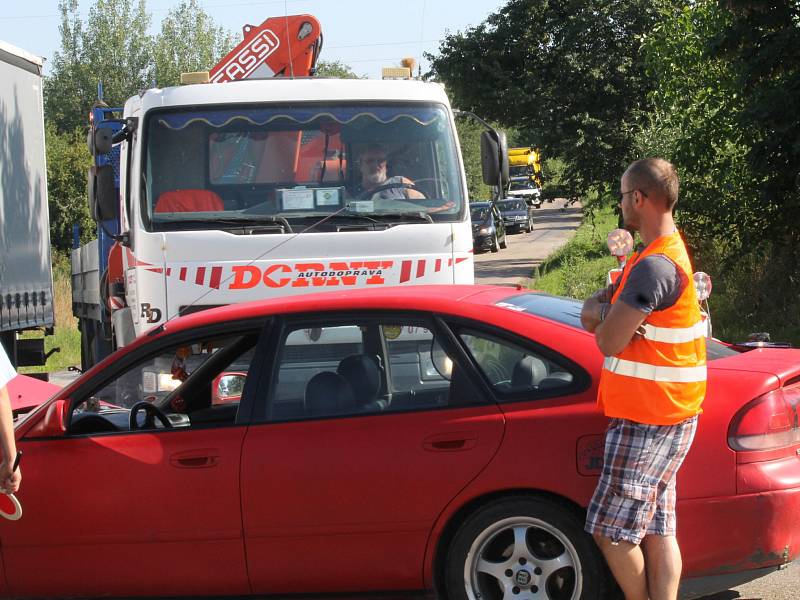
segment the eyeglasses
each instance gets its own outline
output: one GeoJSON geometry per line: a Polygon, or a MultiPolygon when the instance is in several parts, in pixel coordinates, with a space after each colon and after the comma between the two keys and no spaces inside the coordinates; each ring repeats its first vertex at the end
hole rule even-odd
{"type": "Polygon", "coordinates": [[[622,191],[618,193],[618,199],[620,203],[622,202],[625,195],[636,192],[637,191],[641,193],[643,197],[648,197],[646,193],[643,190],[639,189],[635,189],[627,191],[622,191]]]}

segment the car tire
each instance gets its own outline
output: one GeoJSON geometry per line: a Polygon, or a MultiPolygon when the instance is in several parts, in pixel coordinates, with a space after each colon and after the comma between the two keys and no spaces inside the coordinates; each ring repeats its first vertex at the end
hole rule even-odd
{"type": "Polygon", "coordinates": [[[492,239],[491,246],[490,248],[491,252],[495,253],[499,251],[499,244],[496,232],[492,239]]]}
{"type": "Polygon", "coordinates": [[[600,600],[614,589],[611,576],[595,543],[583,530],[583,522],[578,513],[551,500],[529,496],[511,496],[490,503],[477,510],[461,524],[448,548],[445,563],[444,582],[449,600],[499,600],[516,596],[541,598],[545,600],[600,600]]]}

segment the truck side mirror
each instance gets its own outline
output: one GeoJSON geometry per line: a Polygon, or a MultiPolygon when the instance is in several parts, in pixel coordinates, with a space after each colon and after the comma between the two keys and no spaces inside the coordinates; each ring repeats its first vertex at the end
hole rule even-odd
{"type": "Polygon", "coordinates": [[[96,156],[100,154],[105,154],[111,151],[113,144],[113,131],[108,127],[99,127],[95,129],[90,129],[87,138],[87,143],[89,151],[92,156],[96,156]]]}
{"type": "Polygon", "coordinates": [[[506,136],[504,132],[495,130],[489,130],[481,132],[481,156],[483,181],[488,185],[506,187],[509,179],[509,171],[508,154],[506,136]]]}
{"type": "Polygon", "coordinates": [[[113,167],[109,165],[104,166],[94,166],[89,169],[88,174],[88,193],[91,215],[95,221],[101,221],[114,219],[118,219],[118,204],[119,200],[117,191],[115,185],[113,167]]]}

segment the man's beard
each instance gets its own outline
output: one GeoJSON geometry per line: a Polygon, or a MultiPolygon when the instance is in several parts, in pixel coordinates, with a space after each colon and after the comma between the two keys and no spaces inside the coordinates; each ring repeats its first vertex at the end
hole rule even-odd
{"type": "Polygon", "coordinates": [[[387,179],[385,173],[380,170],[375,172],[367,174],[364,178],[365,182],[373,186],[378,186],[384,183],[387,179]]]}

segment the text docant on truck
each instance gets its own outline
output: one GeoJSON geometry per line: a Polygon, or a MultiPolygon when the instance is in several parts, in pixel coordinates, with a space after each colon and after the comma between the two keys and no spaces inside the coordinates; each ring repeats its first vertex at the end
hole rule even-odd
{"type": "Polygon", "coordinates": [[[99,241],[73,252],[73,280],[85,300],[73,304],[81,325],[84,368],[95,363],[113,349],[177,315],[216,306],[273,296],[358,287],[439,283],[474,283],[473,256],[465,176],[449,100],[441,85],[416,81],[345,80],[308,78],[318,51],[319,25],[309,14],[268,20],[259,27],[245,27],[245,40],[210,72],[210,83],[147,90],[129,99],[121,111],[98,108],[89,141],[97,162],[90,176],[90,202],[99,223],[99,241]],[[261,38],[271,41],[259,67],[239,58],[261,38]],[[295,44],[301,37],[306,49],[301,57],[295,44]],[[294,48],[294,60],[281,53],[286,47],[294,48]],[[292,35],[292,45],[282,43],[292,35]]]}

